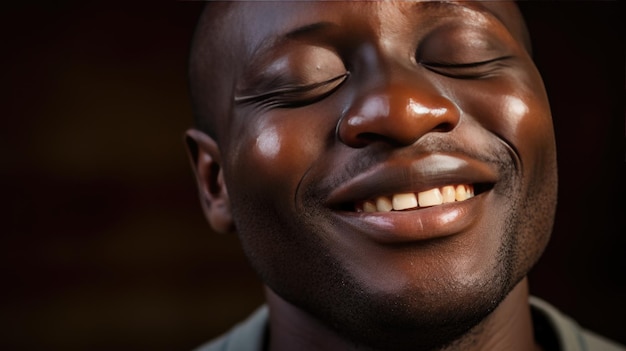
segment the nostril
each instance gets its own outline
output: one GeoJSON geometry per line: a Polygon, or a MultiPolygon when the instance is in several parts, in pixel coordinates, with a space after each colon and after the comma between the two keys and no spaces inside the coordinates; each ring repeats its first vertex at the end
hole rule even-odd
{"type": "Polygon", "coordinates": [[[381,135],[375,134],[377,133],[371,133],[367,132],[365,133],[361,133],[357,135],[357,139],[359,142],[360,146],[364,146],[373,142],[379,141],[381,139],[381,135]]]}
{"type": "Polygon", "coordinates": [[[382,135],[374,133],[367,132],[365,133],[361,133],[356,137],[360,140],[366,144],[382,140],[384,138],[382,135]]]}
{"type": "Polygon", "coordinates": [[[382,142],[387,144],[396,146],[400,146],[402,143],[398,141],[393,138],[386,136],[382,134],[372,133],[366,132],[368,133],[360,133],[357,137],[360,143],[358,147],[363,147],[376,142],[382,142]]]}
{"type": "Polygon", "coordinates": [[[455,126],[455,124],[448,122],[444,122],[442,123],[441,123],[436,126],[433,129],[434,132],[450,132],[455,126]]]}

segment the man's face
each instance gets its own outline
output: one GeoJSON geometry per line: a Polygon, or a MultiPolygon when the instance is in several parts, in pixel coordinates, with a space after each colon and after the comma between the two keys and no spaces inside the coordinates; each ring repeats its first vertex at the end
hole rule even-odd
{"type": "Polygon", "coordinates": [[[246,254],[269,288],[280,296],[354,338],[366,338],[374,328],[421,327],[425,333],[445,333],[448,324],[471,326],[488,314],[525,275],[539,257],[549,237],[555,205],[556,183],[555,147],[548,102],[539,75],[524,45],[521,21],[512,5],[499,3],[341,2],[236,2],[221,17],[225,24],[213,36],[230,38],[220,43],[229,73],[216,72],[198,79],[212,86],[218,83],[231,95],[217,118],[217,131],[223,170],[236,227],[246,254]]]}

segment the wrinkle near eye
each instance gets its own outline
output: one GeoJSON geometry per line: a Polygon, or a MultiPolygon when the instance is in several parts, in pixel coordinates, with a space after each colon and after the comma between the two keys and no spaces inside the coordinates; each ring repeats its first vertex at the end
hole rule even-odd
{"type": "Polygon", "coordinates": [[[306,104],[321,98],[331,93],[343,83],[349,75],[349,71],[338,76],[322,82],[301,86],[287,86],[273,90],[254,95],[236,95],[233,101],[238,104],[255,103],[263,103],[268,105],[283,106],[292,106],[306,104]]]}

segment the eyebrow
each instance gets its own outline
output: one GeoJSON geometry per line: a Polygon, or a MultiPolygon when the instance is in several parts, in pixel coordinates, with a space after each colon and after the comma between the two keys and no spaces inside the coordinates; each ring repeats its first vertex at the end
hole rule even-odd
{"type": "Polygon", "coordinates": [[[331,27],[335,27],[338,25],[332,22],[324,21],[320,21],[322,22],[317,22],[298,27],[288,32],[284,35],[284,38],[292,39],[296,39],[310,35],[319,32],[323,31],[331,27]]]}

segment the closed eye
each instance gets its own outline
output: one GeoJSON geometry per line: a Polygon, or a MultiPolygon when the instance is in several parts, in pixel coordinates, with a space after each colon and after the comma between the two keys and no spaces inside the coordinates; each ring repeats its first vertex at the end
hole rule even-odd
{"type": "Polygon", "coordinates": [[[505,56],[479,62],[461,63],[431,62],[423,61],[419,63],[426,68],[436,73],[453,78],[460,79],[476,79],[485,78],[495,72],[498,68],[502,67],[501,63],[511,57],[509,56],[505,56]]]}
{"type": "Polygon", "coordinates": [[[333,92],[346,80],[350,73],[345,71],[345,73],[322,82],[305,85],[299,85],[285,86],[258,94],[236,96],[234,100],[236,104],[241,104],[262,103],[274,107],[297,107],[306,105],[320,100],[329,95],[333,92]]]}

